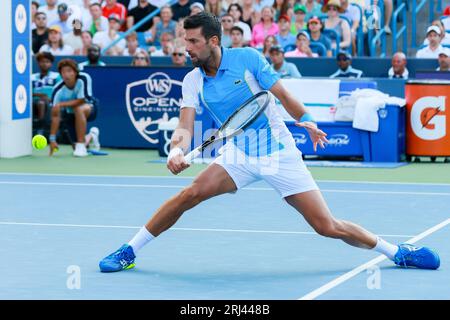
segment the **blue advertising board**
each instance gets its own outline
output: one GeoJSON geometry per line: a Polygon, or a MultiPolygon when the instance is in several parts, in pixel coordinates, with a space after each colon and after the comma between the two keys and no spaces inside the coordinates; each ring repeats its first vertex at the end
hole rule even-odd
{"type": "MultiPolygon", "coordinates": [[[[99,128],[101,133],[101,145],[107,147],[142,148],[157,149],[159,144],[159,124],[178,116],[182,100],[181,84],[184,77],[192,68],[156,67],[108,66],[106,67],[87,67],[83,70],[91,75],[93,87],[93,94],[99,101],[98,117],[88,126],[95,126],[99,128]]],[[[203,138],[197,134],[213,127],[213,121],[202,107],[197,113],[196,121],[202,122],[202,130],[197,130],[194,140],[198,140],[197,145],[203,138]]]]}

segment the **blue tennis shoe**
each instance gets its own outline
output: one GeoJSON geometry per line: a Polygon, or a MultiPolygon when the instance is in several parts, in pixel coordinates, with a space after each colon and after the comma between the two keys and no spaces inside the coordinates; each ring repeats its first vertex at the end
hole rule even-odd
{"type": "Polygon", "coordinates": [[[99,265],[101,272],[115,272],[130,269],[136,266],[134,262],[136,257],[131,246],[127,244],[125,244],[113,253],[109,255],[100,261],[99,265]]]}
{"type": "Polygon", "coordinates": [[[414,267],[422,269],[438,269],[440,265],[440,260],[439,256],[436,252],[429,248],[425,247],[416,247],[410,244],[405,244],[398,245],[399,249],[394,258],[395,264],[406,268],[409,267],[414,267]]]}

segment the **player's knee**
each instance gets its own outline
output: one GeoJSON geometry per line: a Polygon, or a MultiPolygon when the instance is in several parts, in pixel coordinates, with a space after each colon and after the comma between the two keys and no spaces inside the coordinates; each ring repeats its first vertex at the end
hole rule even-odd
{"type": "Polygon", "coordinates": [[[195,184],[192,185],[184,189],[180,194],[181,199],[183,203],[190,205],[195,205],[201,202],[205,199],[205,194],[199,186],[195,184]]]}
{"type": "Polygon", "coordinates": [[[53,107],[51,111],[51,116],[54,117],[59,117],[60,115],[60,109],[55,107],[53,107]]]}
{"type": "Polygon", "coordinates": [[[342,234],[342,231],[337,220],[326,220],[325,221],[321,221],[321,222],[314,226],[315,231],[320,235],[325,237],[334,238],[340,238],[342,234]]]}

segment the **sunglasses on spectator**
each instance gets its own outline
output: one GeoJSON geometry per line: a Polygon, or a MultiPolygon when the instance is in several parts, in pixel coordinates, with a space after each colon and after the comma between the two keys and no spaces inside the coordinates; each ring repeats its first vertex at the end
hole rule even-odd
{"type": "Polygon", "coordinates": [[[328,8],[329,11],[337,11],[337,7],[330,5],[328,8]]]}
{"type": "Polygon", "coordinates": [[[133,58],[136,60],[146,60],[146,57],[141,56],[137,56],[133,58]]]}
{"type": "Polygon", "coordinates": [[[171,54],[174,56],[180,56],[178,57],[184,56],[184,53],[179,53],[175,52],[171,54]]]}
{"type": "Polygon", "coordinates": [[[225,22],[233,22],[233,20],[231,19],[223,19],[220,21],[225,22]]]}

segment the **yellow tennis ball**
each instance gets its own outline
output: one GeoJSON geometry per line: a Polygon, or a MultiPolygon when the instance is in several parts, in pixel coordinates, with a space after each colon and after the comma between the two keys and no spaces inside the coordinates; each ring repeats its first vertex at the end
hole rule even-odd
{"type": "Polygon", "coordinates": [[[32,140],[32,144],[35,149],[39,150],[44,149],[47,145],[47,139],[42,135],[35,135],[32,140]]]}

